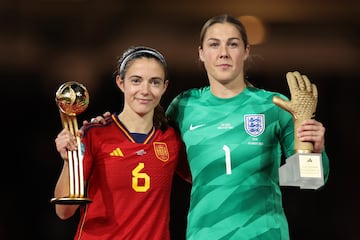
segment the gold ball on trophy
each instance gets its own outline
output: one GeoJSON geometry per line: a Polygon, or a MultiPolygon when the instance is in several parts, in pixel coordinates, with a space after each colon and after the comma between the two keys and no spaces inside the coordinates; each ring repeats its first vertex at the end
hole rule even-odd
{"type": "Polygon", "coordinates": [[[67,82],[61,85],[57,91],[55,100],[60,110],[64,113],[70,116],[74,116],[79,114],[83,112],[88,106],[89,102],[89,96],[88,92],[86,88],[83,84],[77,82],[71,81],[72,82],[67,82]]]}

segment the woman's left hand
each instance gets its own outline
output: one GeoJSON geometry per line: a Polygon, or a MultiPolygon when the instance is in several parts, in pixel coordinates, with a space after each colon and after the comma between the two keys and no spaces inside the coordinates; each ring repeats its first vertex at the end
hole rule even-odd
{"type": "Polygon", "coordinates": [[[314,146],[313,152],[316,153],[321,153],[324,147],[325,143],[325,128],[322,123],[317,121],[313,119],[309,119],[303,121],[300,126],[297,130],[297,135],[300,141],[309,142],[313,142],[313,148],[314,146]]]}

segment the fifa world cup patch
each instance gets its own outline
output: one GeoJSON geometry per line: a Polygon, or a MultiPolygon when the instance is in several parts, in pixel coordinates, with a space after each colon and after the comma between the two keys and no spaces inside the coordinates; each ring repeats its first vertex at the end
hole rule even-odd
{"type": "Polygon", "coordinates": [[[153,145],[155,154],[158,159],[164,162],[168,161],[169,159],[169,152],[166,143],[160,142],[154,142],[153,145]]]}
{"type": "Polygon", "coordinates": [[[265,118],[264,114],[246,114],[248,115],[244,115],[244,126],[245,130],[250,136],[255,137],[259,136],[260,135],[264,132],[265,128],[265,118]]]}

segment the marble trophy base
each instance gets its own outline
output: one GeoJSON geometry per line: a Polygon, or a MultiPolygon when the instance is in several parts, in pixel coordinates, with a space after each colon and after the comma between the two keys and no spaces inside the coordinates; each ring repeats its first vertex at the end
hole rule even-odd
{"type": "Polygon", "coordinates": [[[324,179],[322,161],[321,154],[313,153],[297,153],[286,159],[286,163],[282,165],[279,169],[279,180],[280,186],[292,186],[299,187],[302,189],[317,189],[324,185],[324,179]]]}

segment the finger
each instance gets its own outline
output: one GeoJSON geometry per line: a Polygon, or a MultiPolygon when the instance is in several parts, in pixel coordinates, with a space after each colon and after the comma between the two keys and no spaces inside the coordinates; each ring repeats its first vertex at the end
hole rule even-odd
{"type": "Polygon", "coordinates": [[[91,119],[91,123],[97,123],[101,122],[102,117],[98,116],[96,117],[91,119]]]}
{"type": "Polygon", "coordinates": [[[278,105],[278,106],[282,107],[283,105],[284,100],[278,96],[274,96],[272,100],[274,104],[278,105]]]}
{"type": "Polygon", "coordinates": [[[66,136],[70,134],[70,133],[69,129],[65,128],[63,128],[57,136],[58,137],[66,136]]]}
{"type": "MultiPolygon", "coordinates": [[[[106,124],[106,122],[105,117],[99,117],[101,116],[97,117],[98,123],[105,124],[106,124]]],[[[107,117],[108,117],[108,116],[107,115],[107,117]]]]}
{"type": "Polygon", "coordinates": [[[70,150],[77,150],[78,145],[77,140],[77,138],[73,137],[72,136],[69,142],[70,146],[70,150]]]}
{"type": "MultiPolygon", "coordinates": [[[[322,123],[317,121],[318,120],[312,119],[307,119],[303,121],[302,120],[301,124],[298,129],[298,133],[306,133],[316,132],[320,134],[318,135],[324,135],[325,129],[322,123]]],[[[309,134],[312,135],[314,134],[309,134]]]]}
{"type": "Polygon", "coordinates": [[[317,88],[315,84],[312,84],[312,89],[313,95],[317,101],[318,98],[318,92],[317,88]]]}
{"type": "Polygon", "coordinates": [[[294,90],[295,92],[299,91],[299,87],[298,86],[297,81],[293,72],[288,72],[286,75],[287,80],[291,94],[294,90]]]}
{"type": "Polygon", "coordinates": [[[61,153],[62,152],[67,151],[69,148],[69,141],[65,138],[56,138],[55,141],[57,151],[61,153]]]}
{"type": "Polygon", "coordinates": [[[103,116],[105,118],[110,116],[112,114],[108,111],[104,113],[103,116]]]}
{"type": "Polygon", "coordinates": [[[307,88],[306,87],[305,85],[306,85],[304,80],[300,73],[297,71],[295,71],[294,74],[295,77],[299,88],[301,90],[299,91],[303,91],[307,88]]]}
{"type": "Polygon", "coordinates": [[[84,135],[83,127],[82,129],[81,127],[78,131],[78,134],[80,138],[84,135]]]}
{"type": "Polygon", "coordinates": [[[63,148],[67,148],[65,149],[71,150],[77,147],[77,140],[75,136],[67,129],[62,131],[61,132],[57,137],[55,141],[60,149],[63,148]]]}
{"type": "Polygon", "coordinates": [[[274,96],[273,99],[273,103],[282,108],[288,111],[290,111],[289,106],[287,103],[289,102],[285,100],[278,96],[274,96]]]}
{"type": "Polygon", "coordinates": [[[302,78],[304,81],[306,91],[311,92],[313,91],[311,82],[310,81],[306,75],[302,75],[302,78]]]}
{"type": "Polygon", "coordinates": [[[105,117],[105,113],[104,116],[98,116],[92,119],[92,123],[96,123],[105,124],[106,122],[105,118],[109,117],[111,115],[109,115],[105,117]]]}

